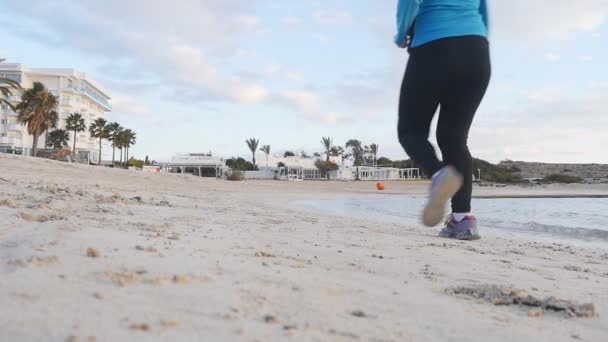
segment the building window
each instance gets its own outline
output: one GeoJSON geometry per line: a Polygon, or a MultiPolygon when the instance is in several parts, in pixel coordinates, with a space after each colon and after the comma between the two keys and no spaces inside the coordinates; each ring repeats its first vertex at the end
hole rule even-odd
{"type": "Polygon", "coordinates": [[[4,78],[6,78],[12,80],[16,82],[21,83],[22,79],[21,74],[17,74],[8,73],[4,74],[4,78]]]}

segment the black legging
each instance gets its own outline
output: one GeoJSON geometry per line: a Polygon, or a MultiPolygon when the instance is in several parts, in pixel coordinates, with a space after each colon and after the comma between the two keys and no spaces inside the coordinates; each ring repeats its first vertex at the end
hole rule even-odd
{"type": "Polygon", "coordinates": [[[476,111],[483,98],[489,82],[491,70],[488,42],[486,38],[479,36],[463,36],[440,39],[412,49],[403,81],[400,95],[398,133],[400,142],[407,153],[415,162],[420,164],[427,175],[433,175],[445,165],[453,165],[464,177],[464,185],[455,195],[452,200],[452,212],[466,213],[470,211],[472,187],[472,159],[467,145],[468,133],[476,111]],[[443,163],[438,160],[434,149],[428,140],[430,125],[439,105],[440,110],[437,128],[437,141],[443,156],[443,163]]]}

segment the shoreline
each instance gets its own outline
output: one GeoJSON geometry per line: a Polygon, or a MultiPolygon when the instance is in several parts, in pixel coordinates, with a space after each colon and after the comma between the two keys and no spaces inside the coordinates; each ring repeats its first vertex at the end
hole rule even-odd
{"type": "MultiPolygon", "coordinates": [[[[428,183],[388,183],[386,192],[380,193],[370,184],[355,182],[322,183],[257,181],[231,182],[176,175],[149,174],[26,158],[0,156],[0,290],[7,295],[0,297],[0,340],[153,340],[328,340],[443,341],[448,339],[478,341],[547,340],[568,341],[575,335],[585,340],[600,340],[608,334],[608,252],[603,248],[573,246],[562,242],[542,242],[491,234],[474,243],[436,238],[436,232],[415,224],[381,223],[353,217],[339,217],[286,207],[289,201],[347,196],[386,197],[387,193],[424,197],[428,183]],[[590,317],[573,317],[546,309],[496,305],[452,292],[453,287],[473,288],[493,296],[494,286],[509,287],[537,298],[555,297],[577,304],[593,303],[590,317]]],[[[608,187],[550,186],[535,190],[537,195],[606,194],[608,187]]],[[[531,195],[527,189],[477,189],[481,195],[531,195]]]]}

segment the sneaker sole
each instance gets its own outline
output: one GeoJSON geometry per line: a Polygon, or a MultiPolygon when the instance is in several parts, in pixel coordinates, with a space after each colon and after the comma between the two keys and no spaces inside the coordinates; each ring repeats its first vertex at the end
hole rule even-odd
{"type": "Polygon", "coordinates": [[[451,171],[446,180],[443,182],[436,195],[429,199],[429,201],[423,211],[423,224],[430,227],[438,225],[445,215],[445,203],[452,198],[455,193],[459,190],[463,183],[463,179],[455,171],[451,171]]]}
{"type": "Polygon", "coordinates": [[[480,235],[476,234],[472,235],[457,235],[452,238],[459,240],[464,240],[469,241],[478,240],[481,238],[480,235]]]}

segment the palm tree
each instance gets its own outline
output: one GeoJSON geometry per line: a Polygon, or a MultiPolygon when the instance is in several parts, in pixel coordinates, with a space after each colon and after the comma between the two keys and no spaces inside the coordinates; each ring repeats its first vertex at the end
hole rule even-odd
{"type": "Polygon", "coordinates": [[[125,157],[127,165],[128,167],[129,157],[129,153],[130,147],[134,145],[136,142],[136,133],[130,129],[126,129],[125,132],[125,138],[124,142],[126,150],[125,153],[125,157]]]}
{"type": "Polygon", "coordinates": [[[362,164],[363,150],[364,152],[361,141],[354,139],[352,139],[346,142],[346,148],[351,148],[352,152],[352,156],[353,156],[355,160],[354,162],[355,166],[359,166],[362,164]]]}
{"type": "Polygon", "coordinates": [[[342,160],[341,163],[342,166],[345,158],[344,148],[340,146],[332,146],[331,150],[330,151],[330,155],[335,157],[339,157],[340,156],[342,160]]]}
{"type": "Polygon", "coordinates": [[[102,141],[102,139],[107,139],[109,136],[107,125],[107,121],[102,118],[98,118],[89,126],[89,131],[91,138],[99,138],[99,146],[98,165],[101,165],[102,141]]]}
{"type": "Polygon", "coordinates": [[[124,164],[128,166],[129,164],[129,149],[134,145],[137,140],[137,134],[130,129],[121,130],[118,134],[117,139],[117,146],[120,150],[120,159],[122,163],[123,155],[122,150],[125,149],[124,158],[124,164]]]}
{"type": "Polygon", "coordinates": [[[120,132],[121,132],[123,128],[116,122],[115,122],[108,124],[109,138],[109,139],[112,143],[112,149],[113,147],[112,156],[112,165],[114,165],[115,159],[115,154],[116,142],[120,132]]]}
{"type": "Polygon", "coordinates": [[[128,140],[127,134],[129,133],[124,130],[123,130],[118,133],[118,134],[115,141],[116,147],[118,147],[120,152],[120,157],[119,161],[120,165],[123,165],[123,148],[125,148],[128,140]]]}
{"type": "MultiPolygon", "coordinates": [[[[15,107],[10,100],[9,97],[13,95],[12,90],[20,90],[22,89],[19,83],[13,80],[6,78],[0,78],[0,104],[5,104],[14,111],[15,107]]],[[[4,61],[0,58],[0,62],[4,61]]]]}
{"type": "Polygon", "coordinates": [[[56,121],[56,114],[55,109],[57,105],[57,98],[48,91],[42,83],[34,81],[33,88],[26,90],[22,96],[22,100],[15,108],[18,113],[18,122],[27,126],[29,134],[33,135],[33,145],[32,143],[33,156],[37,156],[37,148],[39,136],[51,127],[53,122],[56,121]]]}
{"type": "Polygon", "coordinates": [[[47,147],[50,147],[54,149],[59,150],[68,147],[69,141],[69,132],[63,129],[52,130],[48,135],[46,142],[47,147]]]}
{"type": "Polygon", "coordinates": [[[246,142],[253,156],[252,161],[252,162],[255,168],[256,165],[256,162],[255,155],[258,148],[259,140],[260,139],[253,138],[249,138],[251,139],[246,140],[246,142]]]}
{"type": "Polygon", "coordinates": [[[85,123],[85,119],[78,113],[71,113],[66,119],[66,129],[73,132],[73,144],[72,155],[75,156],[75,152],[76,138],[78,132],[84,132],[87,128],[85,123]]]}
{"type": "Polygon", "coordinates": [[[266,158],[266,166],[268,166],[268,158],[271,151],[271,149],[270,145],[263,145],[260,149],[264,154],[265,152],[266,158]]]}
{"type": "Polygon", "coordinates": [[[45,116],[45,119],[43,123],[45,135],[45,144],[48,139],[49,139],[48,135],[49,130],[57,128],[58,118],[58,113],[54,110],[47,113],[49,114],[45,116]]]}
{"type": "Polygon", "coordinates": [[[379,149],[379,145],[374,143],[373,142],[370,146],[371,153],[373,158],[373,162],[374,166],[376,165],[378,149],[379,149]]]}
{"type": "Polygon", "coordinates": [[[330,159],[330,155],[333,145],[333,139],[329,137],[322,137],[322,138],[321,142],[325,150],[326,156],[326,161],[329,161],[330,159]]]}

